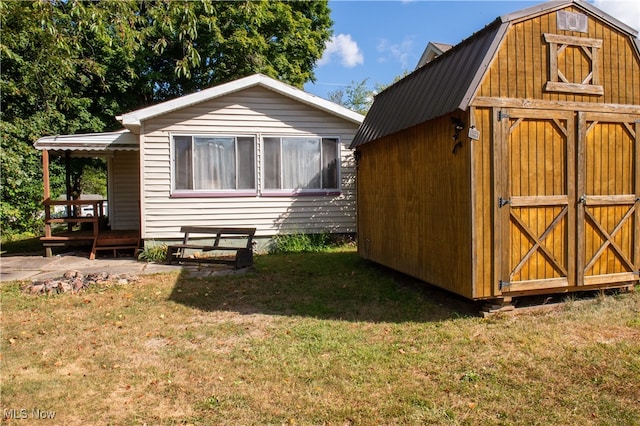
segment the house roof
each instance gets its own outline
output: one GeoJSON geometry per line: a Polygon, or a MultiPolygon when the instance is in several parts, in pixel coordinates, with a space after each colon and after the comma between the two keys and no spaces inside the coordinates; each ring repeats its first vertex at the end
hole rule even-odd
{"type": "MultiPolygon", "coordinates": [[[[603,19],[611,25],[633,37],[637,36],[637,31],[589,4],[580,0],[549,1],[548,2],[498,17],[484,28],[416,70],[377,95],[372,106],[354,138],[350,148],[355,148],[359,146],[459,109],[466,110],[472,101],[478,88],[510,25],[517,22],[573,5],[603,19]]],[[[636,39],[636,43],[640,48],[640,44],[636,39]]]]}
{"type": "Polygon", "coordinates": [[[34,147],[39,150],[62,151],[78,151],[107,152],[128,150],[129,151],[135,151],[139,150],[139,146],[138,137],[125,128],[119,131],[111,132],[82,134],[64,135],[48,136],[40,138],[34,143],[34,147]]]}
{"type": "Polygon", "coordinates": [[[362,123],[364,116],[339,105],[261,74],[255,74],[250,76],[222,84],[171,100],[124,114],[116,118],[127,128],[134,132],[138,133],[142,122],[165,114],[249,88],[259,86],[266,88],[280,94],[342,118],[356,124],[362,123]]]}
{"type": "Polygon", "coordinates": [[[355,124],[362,124],[364,116],[339,105],[306,92],[261,74],[254,75],[216,86],[155,105],[130,112],[116,117],[126,128],[115,132],[46,136],[37,140],[34,145],[36,149],[55,151],[73,151],[77,154],[91,151],[91,155],[119,150],[139,150],[139,142],[137,134],[143,121],[174,111],[249,88],[256,86],[260,86],[342,118],[355,124]]]}
{"type": "Polygon", "coordinates": [[[445,52],[451,49],[454,45],[444,44],[446,43],[429,42],[417,64],[416,69],[421,67],[432,60],[441,55],[445,52]]]}

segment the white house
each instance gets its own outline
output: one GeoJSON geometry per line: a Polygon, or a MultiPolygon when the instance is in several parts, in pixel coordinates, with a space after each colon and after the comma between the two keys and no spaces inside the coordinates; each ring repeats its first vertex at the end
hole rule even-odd
{"type": "Polygon", "coordinates": [[[355,161],[349,145],[364,117],[348,109],[263,75],[250,76],[116,117],[125,126],[122,131],[108,133],[43,137],[34,144],[48,159],[48,152],[59,154],[69,150],[74,155],[108,157],[108,192],[111,230],[138,230],[144,241],[163,241],[181,237],[180,227],[185,225],[210,226],[257,227],[257,237],[269,237],[282,233],[355,233],[355,161]]]}

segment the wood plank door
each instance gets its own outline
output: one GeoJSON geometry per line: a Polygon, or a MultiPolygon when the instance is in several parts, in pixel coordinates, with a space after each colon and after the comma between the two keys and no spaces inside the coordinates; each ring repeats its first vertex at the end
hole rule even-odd
{"type": "Polygon", "coordinates": [[[501,109],[495,110],[494,161],[497,200],[495,210],[497,239],[496,244],[496,269],[498,280],[495,294],[565,287],[574,282],[575,267],[575,201],[575,141],[575,120],[572,112],[535,110],[501,109]]]}
{"type": "Polygon", "coordinates": [[[578,176],[577,189],[579,197],[577,211],[578,219],[578,285],[597,285],[638,280],[640,264],[640,160],[640,115],[595,113],[581,112],[578,116],[578,176]]]}

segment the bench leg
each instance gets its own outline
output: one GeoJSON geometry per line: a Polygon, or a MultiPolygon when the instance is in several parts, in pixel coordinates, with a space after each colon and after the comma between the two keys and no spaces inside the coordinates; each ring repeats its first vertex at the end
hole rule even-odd
{"type": "Polygon", "coordinates": [[[241,268],[250,267],[253,265],[253,254],[252,250],[248,249],[239,249],[236,254],[235,267],[237,269],[241,268]]]}
{"type": "Polygon", "coordinates": [[[168,246],[165,260],[165,263],[170,264],[168,265],[172,264],[173,260],[175,255],[180,249],[176,247],[168,246]]]}

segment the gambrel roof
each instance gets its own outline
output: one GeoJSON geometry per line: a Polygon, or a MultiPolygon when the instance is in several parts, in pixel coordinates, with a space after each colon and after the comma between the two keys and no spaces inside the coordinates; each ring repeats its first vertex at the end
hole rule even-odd
{"type": "MultiPolygon", "coordinates": [[[[457,110],[466,110],[471,103],[480,85],[510,26],[519,22],[572,5],[607,22],[612,26],[632,37],[637,37],[637,31],[582,0],[566,0],[564,1],[551,1],[499,17],[478,32],[424,65],[377,95],[373,104],[352,142],[351,149],[361,145],[457,110]]],[[[640,44],[636,38],[635,46],[640,51],[640,44]]]]}

